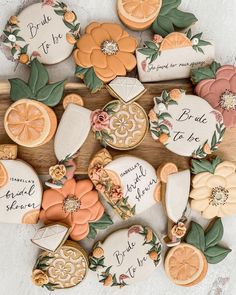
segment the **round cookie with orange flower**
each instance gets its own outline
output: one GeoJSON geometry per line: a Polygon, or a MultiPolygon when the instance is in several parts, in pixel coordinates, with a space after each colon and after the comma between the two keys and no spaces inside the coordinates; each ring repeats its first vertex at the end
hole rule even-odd
{"type": "Polygon", "coordinates": [[[211,160],[192,160],[192,173],[195,175],[192,180],[192,190],[190,194],[191,201],[190,203],[193,210],[200,212],[203,217],[207,219],[211,219],[217,217],[223,217],[232,215],[236,215],[236,165],[229,161],[223,161],[218,157],[211,160]]]}
{"type": "Polygon", "coordinates": [[[93,92],[100,90],[104,83],[108,83],[109,82],[118,76],[124,76],[135,68],[136,64],[136,59],[134,55],[137,45],[137,40],[121,28],[121,26],[115,23],[103,23],[93,22],[85,28],[85,34],[77,41],[76,45],[77,47],[74,52],[74,59],[77,66],[76,69],[76,76],[83,79],[88,88],[93,92]]]}
{"type": "Polygon", "coordinates": [[[70,236],[72,240],[78,241],[87,237],[92,238],[96,238],[97,230],[106,228],[113,223],[109,216],[105,213],[105,209],[99,199],[99,196],[97,191],[93,189],[93,185],[91,181],[87,179],[77,181],[73,178],[66,181],[61,188],[52,188],[44,191],[42,205],[42,209],[40,213],[40,219],[46,224],[57,222],[61,222],[70,226],[71,228],[70,236]]]}
{"type": "Polygon", "coordinates": [[[164,90],[159,97],[154,97],[154,108],[149,112],[150,130],[153,139],[158,141],[166,146],[171,151],[179,155],[188,157],[203,158],[215,151],[216,151],[223,138],[225,130],[222,114],[218,111],[212,108],[210,104],[201,98],[197,96],[186,94],[184,89],[172,89],[170,92],[164,90]]]}

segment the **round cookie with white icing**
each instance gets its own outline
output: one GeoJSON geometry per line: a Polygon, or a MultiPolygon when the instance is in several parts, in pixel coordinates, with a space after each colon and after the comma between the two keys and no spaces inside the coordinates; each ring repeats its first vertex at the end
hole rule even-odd
{"type": "Polygon", "coordinates": [[[121,156],[113,160],[107,150],[103,149],[94,156],[89,166],[88,173],[90,178],[93,182],[97,190],[104,196],[107,201],[120,216],[121,218],[125,220],[137,215],[146,210],[155,204],[160,200],[160,182],[153,167],[149,163],[142,159],[132,156],[121,156]]]}
{"type": "Polygon", "coordinates": [[[31,166],[21,160],[0,160],[1,185],[0,188],[0,222],[10,223],[14,223],[37,224],[41,205],[42,193],[42,188],[41,183],[38,176],[31,166]],[[5,180],[3,183],[3,178],[5,180]]]}
{"type": "Polygon", "coordinates": [[[198,158],[203,158],[207,155],[217,150],[217,148],[223,139],[225,129],[222,114],[218,111],[214,109],[204,100],[199,97],[192,95],[186,95],[184,90],[174,89],[169,92],[163,91],[160,97],[155,97],[154,100],[155,107],[149,112],[150,126],[150,131],[154,140],[158,140],[166,146],[166,148],[175,153],[182,156],[190,156],[198,158]]]}
{"type": "Polygon", "coordinates": [[[10,47],[13,58],[24,64],[30,62],[32,58],[37,57],[40,62],[46,64],[55,64],[60,62],[67,58],[71,54],[74,45],[79,37],[80,24],[77,22],[77,18],[74,12],[70,11],[66,4],[60,1],[44,0],[40,3],[33,4],[27,7],[17,16],[13,16],[9,19],[6,27],[4,31],[5,38],[4,43],[10,47]]]}
{"type": "Polygon", "coordinates": [[[98,242],[94,245],[92,254],[89,259],[90,265],[90,269],[97,272],[99,280],[104,286],[117,287],[122,287],[136,283],[147,279],[158,266],[160,264],[161,258],[162,246],[156,234],[151,230],[153,229],[140,225],[134,225],[127,229],[118,230],[106,238],[104,242],[98,242]]]}
{"type": "Polygon", "coordinates": [[[36,286],[43,287],[51,291],[58,289],[62,289],[74,287],[83,281],[87,273],[88,267],[88,258],[86,253],[83,248],[79,246],[79,244],[71,241],[67,241],[64,245],[59,248],[55,253],[51,252],[45,251],[39,256],[34,267],[32,274],[32,281],[36,286]]]}
{"type": "Polygon", "coordinates": [[[104,147],[107,145],[115,149],[120,150],[127,150],[132,149],[138,146],[143,140],[146,134],[148,127],[148,119],[146,113],[142,107],[135,102],[129,104],[125,104],[117,100],[109,102],[102,110],[98,109],[92,112],[91,119],[92,129],[95,134],[95,137],[101,142],[104,147]]]}

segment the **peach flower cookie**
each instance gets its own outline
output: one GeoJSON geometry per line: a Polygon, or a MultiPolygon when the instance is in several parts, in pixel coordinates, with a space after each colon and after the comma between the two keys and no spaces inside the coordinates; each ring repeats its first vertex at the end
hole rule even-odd
{"type": "Polygon", "coordinates": [[[55,64],[64,60],[69,57],[74,47],[74,45],[79,38],[80,24],[77,20],[76,14],[67,7],[67,5],[60,1],[47,0],[43,0],[38,3],[33,4],[26,7],[16,16],[11,16],[7,23],[5,30],[3,31],[4,35],[3,43],[8,47],[9,47],[12,58],[23,64],[30,64],[33,58],[38,58],[39,61],[44,64],[55,64]]]}
{"type": "Polygon", "coordinates": [[[179,7],[180,6],[182,1],[180,0],[163,1],[165,0],[161,1],[163,2],[159,14],[155,20],[152,25],[152,31],[156,34],[160,35],[163,37],[167,36],[170,33],[177,31],[184,31],[191,27],[194,23],[198,21],[194,14],[184,11],[180,10],[179,7]]]}
{"type": "Polygon", "coordinates": [[[92,253],[89,258],[90,266],[89,266],[91,270],[96,272],[100,283],[107,287],[123,287],[143,281],[149,278],[154,271],[159,266],[161,261],[162,245],[158,237],[151,228],[141,225],[134,225],[129,228],[118,230],[107,237],[103,242],[99,241],[94,245],[92,253]]]}
{"type": "Polygon", "coordinates": [[[89,180],[81,180],[76,182],[76,180],[72,178],[64,183],[63,187],[59,189],[57,188],[53,189],[53,188],[44,191],[42,205],[42,210],[40,213],[40,218],[46,225],[55,222],[61,222],[70,226],[71,228],[70,236],[72,240],[78,241],[87,237],[91,238],[95,238],[98,229],[104,229],[112,223],[110,217],[106,214],[103,206],[99,199],[98,192],[93,189],[93,183],[89,180]]]}
{"type": "Polygon", "coordinates": [[[137,0],[117,0],[117,9],[120,20],[129,28],[132,30],[140,31],[149,28],[154,21],[158,15],[162,5],[162,0],[145,0],[141,1],[137,0]]]}
{"type": "Polygon", "coordinates": [[[42,197],[42,186],[38,176],[31,166],[22,160],[16,159],[17,155],[17,146],[13,145],[4,145],[0,145],[0,216],[0,222],[8,223],[31,224],[36,224],[38,221],[42,197]]]}
{"type": "Polygon", "coordinates": [[[192,180],[192,190],[190,194],[191,202],[191,208],[201,213],[204,218],[211,219],[215,217],[222,217],[232,215],[236,215],[236,165],[229,161],[223,161],[218,157],[210,161],[206,160],[199,161],[195,160],[192,161],[192,173],[195,175],[192,180]]]}
{"type": "Polygon", "coordinates": [[[144,138],[147,132],[148,128],[148,119],[145,111],[138,103],[134,102],[127,104],[122,102],[118,100],[114,100],[105,105],[103,109],[97,109],[91,113],[91,121],[92,129],[94,133],[96,138],[101,142],[102,146],[106,147],[107,145],[115,149],[120,150],[127,150],[132,149],[140,145],[144,138]]]}
{"type": "Polygon", "coordinates": [[[134,53],[137,46],[137,40],[122,29],[120,25],[113,23],[101,23],[93,22],[85,29],[85,33],[76,43],[77,48],[74,52],[74,59],[77,66],[76,69],[76,75],[84,80],[84,82],[91,91],[95,92],[101,89],[104,83],[108,83],[109,82],[118,76],[125,76],[127,72],[132,71],[136,65],[136,60],[134,53]]]}
{"type": "Polygon", "coordinates": [[[57,125],[57,119],[55,113],[50,107],[54,107],[60,102],[64,89],[64,81],[48,84],[49,78],[47,70],[44,67],[36,58],[31,63],[29,79],[27,83],[22,80],[17,78],[9,80],[11,85],[10,96],[14,102],[8,109],[5,114],[4,125],[6,132],[13,141],[22,146],[31,147],[37,147],[43,145],[52,139],[56,131],[57,125]]]}
{"type": "Polygon", "coordinates": [[[35,264],[32,272],[31,279],[33,284],[39,287],[45,288],[49,291],[53,291],[57,289],[64,289],[73,287],[81,283],[85,278],[87,274],[88,268],[88,258],[87,254],[83,248],[77,243],[72,241],[66,241],[63,245],[54,252],[48,251],[43,251],[39,256],[35,264]]]}
{"type": "Polygon", "coordinates": [[[218,63],[214,62],[209,66],[205,67],[194,70],[192,70],[192,81],[196,86],[195,90],[196,94],[205,99],[210,105],[221,113],[223,117],[225,126],[230,128],[232,127],[236,127],[236,67],[230,65],[226,65],[222,66],[218,63]]]}
{"type": "Polygon", "coordinates": [[[165,145],[167,149],[179,155],[197,158],[203,158],[217,150],[219,144],[222,142],[225,131],[225,127],[223,123],[223,118],[220,112],[214,109],[203,99],[197,96],[185,94],[185,90],[179,89],[173,89],[168,92],[164,90],[160,97],[154,97],[154,106],[149,113],[150,131],[153,139],[165,145]]]}
{"type": "Polygon", "coordinates": [[[88,174],[97,189],[102,195],[117,214],[124,220],[126,220],[141,213],[154,205],[160,201],[160,182],[153,167],[149,163],[142,159],[137,157],[126,155],[121,156],[113,160],[107,149],[102,149],[94,155],[89,165],[88,174]]]}
{"type": "Polygon", "coordinates": [[[187,33],[172,32],[163,38],[161,35],[155,34],[151,40],[144,41],[144,47],[136,50],[137,65],[140,82],[153,82],[185,78],[189,78],[191,74],[191,69],[196,68],[196,65],[200,64],[205,66],[210,64],[214,60],[215,54],[214,46],[208,41],[202,40],[202,32],[193,36],[190,29],[187,33]],[[173,66],[165,66],[170,63],[173,66]]]}
{"type": "Polygon", "coordinates": [[[206,276],[208,269],[208,264],[216,264],[222,261],[232,250],[223,247],[218,244],[222,238],[223,234],[223,227],[220,217],[211,224],[205,232],[201,226],[197,223],[192,221],[190,230],[186,238],[186,243],[181,243],[170,250],[168,252],[165,259],[165,271],[170,280],[177,285],[187,287],[195,285],[201,282],[206,276]]]}

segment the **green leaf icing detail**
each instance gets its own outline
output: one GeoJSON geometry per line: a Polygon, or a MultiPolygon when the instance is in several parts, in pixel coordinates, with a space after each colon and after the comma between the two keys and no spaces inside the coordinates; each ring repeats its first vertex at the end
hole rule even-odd
{"type": "Polygon", "coordinates": [[[192,25],[193,23],[197,22],[197,19],[194,14],[186,12],[180,11],[178,8],[181,3],[181,0],[164,0],[159,14],[152,26],[152,30],[156,33],[164,37],[166,36],[170,33],[176,31],[185,29],[192,25]]]}
{"type": "Polygon", "coordinates": [[[216,168],[221,162],[221,160],[218,156],[211,161],[207,160],[192,160],[192,165],[191,172],[196,175],[197,174],[204,172],[208,172],[214,174],[216,168]]]}
{"type": "Polygon", "coordinates": [[[144,48],[138,49],[138,51],[148,57],[146,58],[149,59],[149,64],[156,60],[157,58],[161,53],[159,49],[159,45],[154,42],[150,41],[146,41],[144,42],[145,46],[144,48]]]}
{"type": "Polygon", "coordinates": [[[221,218],[217,218],[209,229],[204,233],[204,232],[201,226],[195,222],[193,222],[192,221],[190,230],[186,238],[186,242],[194,246],[203,252],[209,264],[216,264],[222,261],[231,251],[231,249],[225,248],[218,245],[218,244],[221,240],[223,236],[223,232],[224,232],[222,223],[221,218]]]}
{"type": "Polygon", "coordinates": [[[89,223],[89,233],[87,237],[90,239],[95,239],[98,230],[103,230],[107,228],[108,227],[113,224],[113,222],[108,214],[104,212],[103,216],[97,221],[95,222],[89,223]]]}
{"type": "Polygon", "coordinates": [[[204,252],[205,248],[205,242],[204,231],[202,227],[197,223],[192,221],[191,224],[191,229],[186,237],[186,242],[194,246],[203,252],[204,252]]]}
{"type": "Polygon", "coordinates": [[[205,236],[205,240],[206,248],[210,247],[215,246],[222,240],[224,231],[222,222],[220,218],[217,218],[217,219],[212,227],[206,232],[205,236]]]}
{"type": "Polygon", "coordinates": [[[204,67],[203,67],[196,69],[192,69],[191,72],[191,79],[193,83],[193,84],[197,84],[203,80],[210,79],[215,79],[216,77],[217,70],[221,67],[221,64],[214,61],[211,65],[204,67]]]}
{"type": "Polygon", "coordinates": [[[34,99],[43,103],[51,107],[55,106],[59,103],[61,99],[63,94],[65,81],[61,81],[51,84],[47,84],[49,78],[48,73],[45,67],[36,59],[31,61],[30,75],[29,79],[28,84],[22,80],[17,78],[13,79],[9,79],[10,85],[11,85],[10,96],[13,101],[16,101],[23,98],[34,99]]]}
{"type": "Polygon", "coordinates": [[[96,93],[98,91],[102,88],[104,84],[102,80],[98,78],[93,68],[92,67],[88,68],[84,68],[79,66],[76,66],[76,70],[75,72],[76,76],[84,80],[85,85],[90,89],[92,93],[96,93]]]}

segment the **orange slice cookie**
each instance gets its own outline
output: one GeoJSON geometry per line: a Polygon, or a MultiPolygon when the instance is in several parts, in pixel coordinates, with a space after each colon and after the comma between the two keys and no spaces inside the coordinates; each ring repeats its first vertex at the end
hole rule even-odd
{"type": "Polygon", "coordinates": [[[175,173],[179,172],[178,171],[178,167],[173,163],[169,162],[164,164],[158,168],[157,173],[158,176],[161,181],[161,182],[166,183],[167,183],[168,174],[169,175],[175,173]]]}
{"type": "Polygon", "coordinates": [[[84,106],[84,102],[81,96],[75,93],[71,93],[71,94],[66,95],[63,100],[63,107],[65,110],[67,106],[71,103],[78,105],[83,107],[84,106]]]}
{"type": "Polygon", "coordinates": [[[0,162],[0,187],[2,187],[7,183],[8,179],[8,174],[3,164],[0,162]]]}
{"type": "Polygon", "coordinates": [[[4,126],[7,133],[10,138],[15,142],[20,145],[28,147],[34,147],[42,145],[48,142],[53,136],[56,130],[57,124],[57,119],[54,111],[42,103],[34,100],[26,99],[21,99],[12,104],[8,109],[5,115],[4,122],[4,126]]]}
{"type": "Polygon", "coordinates": [[[160,51],[168,50],[171,49],[187,47],[192,46],[192,44],[191,40],[188,39],[185,34],[177,32],[172,32],[174,33],[171,33],[164,38],[160,46],[160,51]]]}
{"type": "Polygon", "coordinates": [[[165,270],[168,276],[175,284],[183,286],[191,286],[195,285],[204,279],[206,275],[208,269],[208,265],[205,257],[202,252],[195,247],[191,245],[185,243],[181,243],[181,244],[171,249],[168,253],[165,260],[165,270]]]}
{"type": "Polygon", "coordinates": [[[139,31],[140,30],[144,30],[151,26],[151,25],[159,14],[162,4],[162,0],[141,0],[143,1],[137,0],[118,0],[117,2],[117,6],[118,14],[122,22],[130,29],[139,31]]]}

